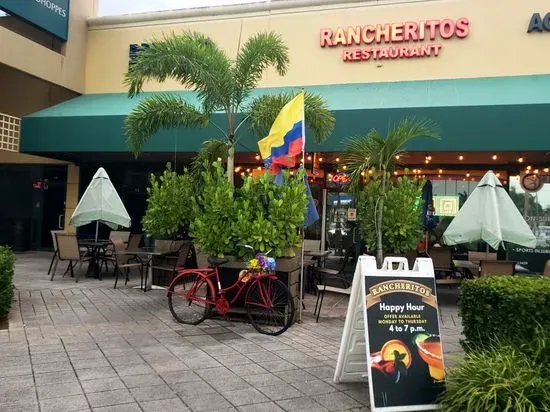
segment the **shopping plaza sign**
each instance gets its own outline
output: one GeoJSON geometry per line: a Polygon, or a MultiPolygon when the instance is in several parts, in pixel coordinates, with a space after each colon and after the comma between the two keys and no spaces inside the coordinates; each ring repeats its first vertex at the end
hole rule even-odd
{"type": "Polygon", "coordinates": [[[0,9],[13,16],[17,16],[65,41],[68,39],[69,3],[70,0],[0,0],[0,9]]]}
{"type": "Polygon", "coordinates": [[[320,29],[320,46],[324,48],[328,47],[332,48],[343,47],[342,58],[344,62],[427,57],[435,57],[439,55],[443,46],[443,42],[453,38],[462,39],[469,35],[469,18],[462,17],[456,20],[450,19],[437,20],[433,19],[428,20],[347,27],[339,27],[335,29],[320,29]]]}

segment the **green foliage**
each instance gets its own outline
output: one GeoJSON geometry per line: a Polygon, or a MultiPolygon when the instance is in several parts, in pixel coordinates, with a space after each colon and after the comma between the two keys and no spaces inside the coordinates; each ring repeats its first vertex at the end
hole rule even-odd
{"type": "Polygon", "coordinates": [[[519,411],[532,412],[546,411],[550,410],[550,355],[550,335],[542,328],[537,328],[532,340],[528,340],[521,344],[516,344],[498,340],[490,342],[483,350],[468,352],[455,368],[448,371],[446,379],[446,391],[440,399],[443,412],[515,412],[519,411]]]}
{"type": "Polygon", "coordinates": [[[202,172],[202,191],[193,197],[194,220],[190,223],[191,234],[202,252],[212,256],[218,256],[222,257],[226,254],[232,254],[235,248],[235,238],[232,226],[235,214],[234,188],[229,181],[221,163],[217,161],[213,164],[212,170],[206,170],[202,172]]]}
{"type": "Polygon", "coordinates": [[[467,348],[474,349],[485,345],[496,338],[514,342],[532,339],[539,324],[550,331],[550,277],[500,276],[494,277],[485,277],[464,282],[461,287],[460,310],[465,338],[463,345],[467,348]]]}
{"type": "Polygon", "coordinates": [[[0,246],[0,319],[9,313],[12,305],[14,293],[12,282],[14,271],[14,264],[15,258],[13,252],[8,247],[0,246]]]}
{"type": "Polygon", "coordinates": [[[150,187],[147,188],[148,197],[147,202],[147,210],[142,220],[143,228],[147,234],[158,237],[163,236],[175,236],[181,228],[187,228],[193,216],[192,198],[194,195],[194,187],[190,175],[188,174],[179,175],[174,171],[167,169],[158,177],[152,174],[150,178],[150,187]]]}
{"type": "MultiPolygon", "coordinates": [[[[405,176],[393,180],[388,177],[386,188],[385,201],[383,207],[382,227],[383,239],[383,252],[388,253],[403,253],[415,250],[417,243],[422,236],[423,231],[421,218],[422,210],[422,204],[421,197],[424,180],[418,179],[411,179],[405,176]]],[[[382,183],[380,179],[375,177],[362,187],[358,194],[358,218],[362,232],[362,236],[371,251],[376,249],[376,210],[382,183]]]]}
{"type": "MultiPolygon", "coordinates": [[[[303,171],[299,171],[293,179],[287,171],[283,175],[283,184],[279,186],[274,183],[274,177],[266,173],[256,178],[248,177],[244,179],[243,186],[237,190],[235,220],[233,226],[233,232],[238,243],[250,245],[260,252],[266,252],[271,250],[270,255],[274,257],[288,256],[290,250],[297,246],[300,240],[299,229],[303,226],[307,202],[306,190],[303,181],[303,171]]],[[[240,255],[247,252],[243,250],[236,250],[240,255]]]]}

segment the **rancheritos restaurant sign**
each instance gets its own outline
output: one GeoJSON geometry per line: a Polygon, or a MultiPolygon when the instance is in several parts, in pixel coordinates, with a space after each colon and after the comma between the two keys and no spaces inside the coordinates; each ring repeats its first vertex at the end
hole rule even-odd
{"type": "Polygon", "coordinates": [[[343,46],[342,55],[343,62],[425,57],[434,57],[438,56],[443,46],[443,41],[453,38],[463,39],[469,35],[469,19],[464,17],[456,20],[449,19],[437,20],[432,19],[428,20],[348,27],[347,28],[339,27],[335,30],[325,29],[320,29],[320,44],[321,48],[343,46]],[[367,46],[354,48],[349,46],[367,46]]]}

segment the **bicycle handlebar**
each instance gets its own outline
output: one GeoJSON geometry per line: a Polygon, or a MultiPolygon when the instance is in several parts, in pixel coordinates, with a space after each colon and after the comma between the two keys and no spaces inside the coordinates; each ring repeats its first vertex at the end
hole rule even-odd
{"type": "MultiPolygon", "coordinates": [[[[252,246],[244,244],[240,244],[240,243],[235,246],[240,247],[247,249],[251,249],[250,250],[254,256],[255,254],[256,256],[256,252],[255,250],[252,246]]],[[[263,254],[267,256],[271,251],[271,249],[267,252],[263,254]]]]}

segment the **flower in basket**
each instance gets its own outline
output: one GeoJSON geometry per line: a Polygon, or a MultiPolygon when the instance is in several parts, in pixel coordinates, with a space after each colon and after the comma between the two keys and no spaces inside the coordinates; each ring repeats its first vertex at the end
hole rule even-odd
{"type": "Polygon", "coordinates": [[[275,258],[271,257],[268,257],[267,260],[267,269],[270,271],[274,271],[276,267],[276,263],[275,258]]]}
{"type": "Polygon", "coordinates": [[[260,266],[262,269],[266,269],[267,267],[267,258],[263,255],[259,253],[256,257],[258,261],[260,266]]]}
{"type": "Polygon", "coordinates": [[[259,260],[256,258],[252,259],[248,262],[248,268],[252,270],[261,270],[262,268],[260,265],[259,260]]]}

